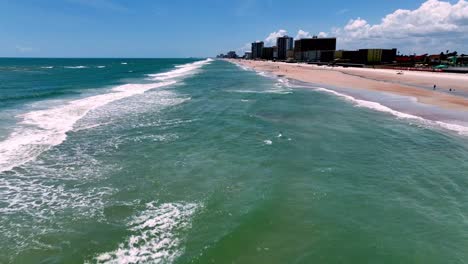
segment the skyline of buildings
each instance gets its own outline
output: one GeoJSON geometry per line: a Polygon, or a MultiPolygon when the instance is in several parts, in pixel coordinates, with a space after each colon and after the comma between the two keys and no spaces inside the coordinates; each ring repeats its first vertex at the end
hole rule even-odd
{"type": "MultiPolygon", "coordinates": [[[[388,65],[410,67],[429,67],[438,65],[443,66],[462,66],[468,64],[468,56],[464,54],[458,55],[457,51],[449,53],[449,49],[444,53],[430,55],[426,54],[420,55],[401,55],[396,48],[389,49],[375,48],[371,48],[351,50],[337,50],[337,38],[333,37],[319,37],[315,36],[307,38],[302,38],[295,40],[291,37],[285,35],[277,37],[276,42],[276,46],[266,47],[265,42],[261,41],[251,42],[251,52],[247,52],[240,58],[256,60],[265,60],[295,62],[302,62],[320,64],[336,65],[354,67],[363,67],[366,65],[388,65]]],[[[235,52],[231,51],[228,55],[229,58],[239,58],[235,52]]],[[[222,54],[217,57],[228,57],[222,54]]]]}

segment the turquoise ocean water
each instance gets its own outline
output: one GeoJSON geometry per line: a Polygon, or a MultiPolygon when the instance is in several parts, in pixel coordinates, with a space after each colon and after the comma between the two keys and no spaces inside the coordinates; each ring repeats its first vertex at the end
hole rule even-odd
{"type": "Polygon", "coordinates": [[[287,80],[263,76],[224,61],[185,59],[0,59],[0,263],[468,263],[468,137],[451,130],[400,114],[363,107],[363,103],[327,90],[305,87],[287,80]]]}

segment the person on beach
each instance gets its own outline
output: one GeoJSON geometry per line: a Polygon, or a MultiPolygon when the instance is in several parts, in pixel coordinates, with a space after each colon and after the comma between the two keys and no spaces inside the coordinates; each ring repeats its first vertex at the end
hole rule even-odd
{"type": "Polygon", "coordinates": [[[433,90],[436,90],[436,85],[434,83],[433,90]]]}

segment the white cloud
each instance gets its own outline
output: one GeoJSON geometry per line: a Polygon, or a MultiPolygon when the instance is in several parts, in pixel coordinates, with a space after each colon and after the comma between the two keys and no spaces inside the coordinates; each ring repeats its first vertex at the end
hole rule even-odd
{"type": "Polygon", "coordinates": [[[377,24],[372,24],[361,18],[351,19],[344,27],[333,29],[332,34],[338,36],[338,45],[346,48],[367,47],[394,47],[401,48],[405,51],[424,52],[427,50],[434,52],[449,49],[454,49],[467,48],[468,36],[468,2],[465,0],[460,0],[456,3],[452,4],[449,2],[437,0],[428,0],[415,10],[399,9],[392,13],[387,15],[377,24]]]}
{"type": "Polygon", "coordinates": [[[275,32],[270,33],[268,37],[265,40],[265,46],[271,46],[276,45],[277,38],[280,37],[287,35],[288,32],[286,30],[282,29],[279,30],[275,32]]]}
{"type": "Polygon", "coordinates": [[[319,38],[324,38],[328,37],[328,33],[324,32],[320,32],[318,35],[319,38]]]}
{"type": "Polygon", "coordinates": [[[303,31],[305,30],[300,29],[297,34],[295,38],[296,39],[311,38],[312,36],[309,32],[303,31]]]}
{"type": "Polygon", "coordinates": [[[236,49],[236,53],[241,56],[245,54],[245,52],[250,51],[251,51],[251,43],[246,43],[245,45],[241,47],[236,49]]]}

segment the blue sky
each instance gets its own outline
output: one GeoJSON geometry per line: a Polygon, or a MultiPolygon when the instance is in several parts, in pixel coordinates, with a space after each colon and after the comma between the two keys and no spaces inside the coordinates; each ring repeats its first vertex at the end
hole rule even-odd
{"type": "Polygon", "coordinates": [[[286,31],[295,38],[299,29],[312,35],[338,36],[338,48],[350,49],[360,47],[396,47],[405,52],[421,52],[425,50],[437,52],[447,49],[458,49],[468,54],[467,44],[463,35],[468,35],[468,11],[468,3],[463,0],[452,1],[424,0],[357,0],[353,1],[337,0],[318,1],[304,0],[233,0],[229,1],[204,0],[9,0],[0,0],[0,56],[51,57],[205,57],[229,50],[241,51],[252,41],[265,39],[272,33],[286,31]],[[435,13],[437,17],[426,22],[421,20],[427,19],[427,14],[435,13]],[[403,9],[409,12],[396,13],[396,9],[403,9]],[[390,15],[390,20],[384,23],[382,19],[390,15]],[[419,34],[419,27],[424,29],[424,34],[419,34]],[[446,15],[448,7],[451,11],[446,15]],[[440,20],[441,12],[444,17],[440,20]]]}

